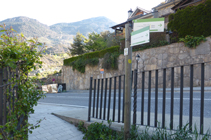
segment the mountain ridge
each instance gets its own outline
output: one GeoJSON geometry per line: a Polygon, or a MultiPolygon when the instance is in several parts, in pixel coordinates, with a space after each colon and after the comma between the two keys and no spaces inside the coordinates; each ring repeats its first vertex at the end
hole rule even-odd
{"type": "Polygon", "coordinates": [[[95,17],[87,19],[82,20],[80,21],[68,23],[58,23],[50,26],[50,28],[56,32],[61,32],[69,34],[71,33],[76,34],[78,32],[79,32],[86,36],[90,33],[94,31],[98,33],[99,33],[106,30],[113,31],[109,28],[112,26],[116,24],[116,23],[107,18],[103,16],[98,16],[100,17],[95,17]],[[80,26],[78,25],[82,25],[86,27],[85,28],[80,26]],[[90,27],[91,25],[91,29],[90,27]],[[105,24],[102,24],[103,23],[105,24]]]}
{"type": "MultiPolygon", "coordinates": [[[[47,53],[51,52],[60,53],[61,53],[60,50],[62,50],[62,52],[66,52],[68,47],[70,47],[70,42],[74,41],[73,40],[74,35],[75,36],[77,32],[79,32],[86,36],[90,33],[94,31],[98,33],[102,32],[103,31],[108,30],[113,31],[109,28],[113,25],[116,24],[116,23],[107,18],[103,16],[90,18],[75,22],[67,23],[57,23],[50,26],[47,25],[40,22],[36,19],[31,18],[24,16],[18,16],[20,17],[15,17],[6,19],[2,21],[0,21],[0,24],[6,23],[6,28],[8,28],[12,25],[13,29],[17,31],[17,33],[23,33],[27,38],[34,37],[38,37],[38,40],[43,43],[45,42],[48,47],[47,53]]],[[[2,34],[1,32],[0,35],[2,34]]]]}

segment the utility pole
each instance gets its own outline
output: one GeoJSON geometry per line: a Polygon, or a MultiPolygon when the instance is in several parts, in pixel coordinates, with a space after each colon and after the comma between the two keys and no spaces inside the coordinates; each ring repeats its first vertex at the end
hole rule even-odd
{"type": "MultiPolygon", "coordinates": [[[[125,56],[125,99],[124,106],[125,104],[124,113],[124,140],[128,140],[126,139],[130,138],[131,118],[131,89],[132,69],[132,47],[130,47],[131,39],[130,41],[131,36],[131,34],[130,36],[132,29],[131,31],[132,23],[129,21],[128,21],[125,26],[125,48],[128,48],[128,55],[125,56]]],[[[130,13],[128,12],[132,13],[132,10],[131,10],[127,12],[130,13]]]]}

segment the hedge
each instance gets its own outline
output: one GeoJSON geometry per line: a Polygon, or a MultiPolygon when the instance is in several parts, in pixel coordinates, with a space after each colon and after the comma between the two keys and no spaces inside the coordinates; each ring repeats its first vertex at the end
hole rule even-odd
{"type": "Polygon", "coordinates": [[[73,57],[66,59],[64,59],[64,65],[66,66],[70,66],[70,64],[80,58],[86,59],[99,58],[103,58],[106,53],[108,53],[119,52],[119,48],[121,47],[118,46],[113,46],[115,47],[110,47],[100,51],[97,51],[89,53],[84,54],[79,56],[73,57]]]}
{"type": "Polygon", "coordinates": [[[185,9],[179,10],[175,13],[170,15],[169,17],[168,30],[176,31],[178,34],[180,38],[184,38],[187,35],[196,36],[200,36],[202,35],[206,37],[210,35],[211,35],[211,0],[208,0],[204,3],[202,3],[197,6],[187,7],[185,9]]]}

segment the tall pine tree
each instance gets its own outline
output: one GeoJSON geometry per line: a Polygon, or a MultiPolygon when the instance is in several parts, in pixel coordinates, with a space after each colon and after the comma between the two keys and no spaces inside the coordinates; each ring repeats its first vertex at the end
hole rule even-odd
{"type": "Polygon", "coordinates": [[[72,56],[73,55],[78,55],[86,53],[85,52],[85,48],[84,47],[85,45],[84,40],[86,39],[79,31],[73,39],[73,43],[71,43],[71,47],[73,48],[69,48],[69,50],[72,56]]]}

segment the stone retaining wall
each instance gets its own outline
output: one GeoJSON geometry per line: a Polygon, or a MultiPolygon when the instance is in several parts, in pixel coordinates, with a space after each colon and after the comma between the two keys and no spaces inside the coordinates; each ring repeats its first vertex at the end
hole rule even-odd
{"type": "MultiPolygon", "coordinates": [[[[189,86],[189,65],[191,64],[211,61],[211,52],[210,54],[211,46],[211,37],[208,37],[206,42],[202,43],[194,49],[189,48],[184,46],[184,43],[180,42],[156,48],[153,48],[142,51],[133,52],[132,57],[132,69],[136,68],[136,63],[135,56],[140,53],[141,58],[138,63],[138,70],[139,74],[138,83],[138,88],[141,88],[141,71],[150,70],[160,69],[159,72],[159,87],[162,87],[163,78],[162,73],[162,68],[166,68],[175,66],[188,65],[188,66],[184,66],[184,88],[189,86]]],[[[83,74],[77,71],[78,70],[73,71],[72,68],[73,67],[65,66],[62,67],[62,82],[67,84],[66,85],[67,90],[76,89],[89,89],[89,85],[90,77],[93,76],[93,78],[101,78],[103,74],[100,74],[100,70],[102,65],[102,59],[100,59],[100,63],[96,67],[86,66],[85,73],[83,74]]],[[[117,76],[119,75],[124,74],[124,66],[125,64],[124,59],[124,55],[120,55],[118,61],[119,62],[118,66],[118,70],[105,70],[103,77],[107,77],[117,76]]],[[[205,63],[205,86],[211,86],[211,63],[205,63]]],[[[194,65],[194,86],[200,86],[201,73],[200,75],[201,68],[200,65],[194,65]]],[[[180,79],[180,66],[175,69],[175,87],[179,87],[180,79]]],[[[167,69],[167,87],[170,87],[170,69],[167,69]]],[[[155,73],[156,72],[152,71],[152,87],[154,87],[155,78],[155,73]]],[[[147,89],[148,81],[148,72],[144,75],[146,76],[145,81],[145,86],[147,89]]],[[[118,83],[118,77],[117,80],[118,83]]],[[[117,87],[118,89],[118,84],[117,87]]]]}

